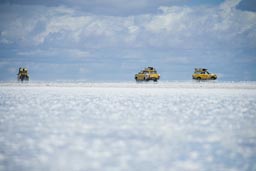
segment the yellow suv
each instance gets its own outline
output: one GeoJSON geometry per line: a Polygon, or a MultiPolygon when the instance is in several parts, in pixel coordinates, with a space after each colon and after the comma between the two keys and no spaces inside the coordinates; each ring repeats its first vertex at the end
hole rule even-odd
{"type": "Polygon", "coordinates": [[[199,80],[203,79],[201,80],[213,80],[217,79],[217,75],[215,74],[209,73],[207,69],[203,68],[195,68],[194,74],[192,76],[193,79],[199,80]]]}
{"type": "Polygon", "coordinates": [[[139,74],[135,74],[135,80],[138,81],[147,81],[152,80],[156,82],[157,81],[160,79],[160,74],[158,74],[156,70],[154,70],[156,69],[152,67],[148,67],[146,68],[138,73],[139,74]]]}

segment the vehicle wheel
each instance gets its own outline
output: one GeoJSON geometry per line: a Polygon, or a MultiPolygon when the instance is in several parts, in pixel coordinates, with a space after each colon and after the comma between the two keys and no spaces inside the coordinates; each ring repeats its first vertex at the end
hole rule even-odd
{"type": "Polygon", "coordinates": [[[197,77],[197,80],[201,80],[201,77],[197,77]]]}
{"type": "Polygon", "coordinates": [[[216,80],[216,78],[215,77],[211,77],[212,80],[216,80]]]}
{"type": "Polygon", "coordinates": [[[155,79],[152,81],[156,82],[159,80],[155,79]]]}

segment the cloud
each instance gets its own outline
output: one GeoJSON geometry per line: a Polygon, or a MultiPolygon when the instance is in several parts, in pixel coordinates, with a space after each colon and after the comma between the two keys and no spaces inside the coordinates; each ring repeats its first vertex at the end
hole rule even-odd
{"type": "Polygon", "coordinates": [[[47,0],[36,0],[38,1],[30,0],[3,0],[5,1],[0,1],[0,3],[5,4],[31,5],[41,5],[51,7],[61,6],[65,6],[71,8],[73,8],[82,12],[90,13],[98,15],[112,15],[125,16],[137,14],[150,13],[155,12],[159,6],[164,5],[171,5],[178,4],[190,1],[188,0],[166,0],[162,1],[148,0],[97,0],[75,0],[77,1],[69,0],[53,0],[55,1],[47,0]]]}
{"type": "Polygon", "coordinates": [[[221,4],[220,7],[222,9],[228,11],[226,12],[231,12],[228,10],[233,9],[243,0],[227,0],[221,4]]]}
{"type": "Polygon", "coordinates": [[[84,59],[88,57],[89,57],[90,53],[87,51],[82,50],[78,49],[57,49],[51,48],[49,49],[40,49],[25,51],[21,51],[17,52],[18,57],[19,56],[32,57],[53,57],[53,58],[57,56],[67,57],[80,59],[84,59]]]}
{"type": "MultiPolygon", "coordinates": [[[[17,18],[7,16],[6,18],[3,17],[1,21],[5,23],[1,30],[1,43],[5,44],[13,42],[21,46],[39,46],[41,45],[59,47],[75,47],[92,48],[115,47],[167,47],[177,48],[182,46],[186,48],[221,47],[225,46],[235,48],[243,46],[255,47],[256,34],[254,21],[256,21],[256,13],[243,11],[239,10],[235,8],[240,1],[226,1],[219,6],[209,7],[193,7],[167,6],[159,7],[159,12],[156,14],[150,14],[122,17],[116,16],[80,15],[74,10],[63,6],[46,8],[40,6],[34,7],[28,6],[23,8],[31,12],[23,17],[21,13],[17,18]]],[[[7,4],[6,8],[10,8],[12,11],[21,6],[8,6],[7,4]]]]}
{"type": "Polygon", "coordinates": [[[254,21],[256,21],[256,13],[248,12],[242,12],[234,7],[240,2],[238,1],[235,3],[228,3],[231,1],[227,1],[217,7],[200,8],[178,7],[161,7],[160,9],[163,13],[152,17],[152,18],[145,26],[148,31],[154,34],[155,33],[157,38],[161,37],[161,39],[165,38],[169,38],[168,40],[160,41],[158,42],[163,42],[162,46],[169,44],[169,46],[174,47],[180,46],[184,45],[189,48],[197,48],[210,47],[214,48],[218,47],[233,48],[244,46],[246,41],[247,45],[245,46],[255,47],[254,43],[255,41],[254,35],[256,35],[254,21]],[[160,35],[164,34],[163,37],[160,35]],[[233,44],[233,40],[235,43],[233,44]]]}
{"type": "Polygon", "coordinates": [[[0,44],[4,44],[9,45],[7,44],[12,44],[13,42],[4,38],[3,38],[1,39],[0,40],[0,44]]]}
{"type": "MultiPolygon", "coordinates": [[[[174,1],[167,1],[171,4],[154,3],[149,0],[143,0],[139,6],[147,8],[148,3],[158,10],[149,14],[146,10],[136,13],[131,10],[129,15],[104,15],[101,13],[84,11],[78,8],[78,3],[87,4],[92,3],[91,5],[96,7],[98,3],[109,9],[120,6],[125,9],[125,5],[114,0],[109,0],[105,5],[105,1],[76,1],[73,6],[68,7],[67,4],[72,2],[67,0],[61,7],[57,0],[55,6],[49,1],[44,3],[39,1],[35,4],[31,1],[25,1],[15,2],[11,5],[7,3],[0,5],[0,47],[12,49],[16,54],[9,53],[13,60],[15,58],[22,64],[26,63],[24,61],[42,62],[43,60],[49,63],[56,63],[64,59],[64,62],[85,62],[98,69],[105,65],[111,68],[114,66],[121,66],[124,64],[134,65],[126,68],[141,67],[145,65],[157,65],[168,68],[171,65],[189,65],[214,66],[214,63],[223,63],[222,68],[231,61],[237,66],[236,61],[241,61],[241,58],[252,58],[256,55],[254,50],[249,55],[248,49],[255,49],[256,48],[256,13],[252,11],[247,11],[237,8],[242,1],[236,0],[227,0],[221,4],[208,6],[204,5],[200,6],[185,6],[173,5],[174,1]]],[[[244,67],[248,67],[250,61],[256,60],[242,60],[244,67]]],[[[128,12],[134,4],[132,0],[127,8],[128,12]]],[[[87,5],[81,5],[82,9],[87,5]]],[[[1,50],[1,56],[3,56],[3,50],[1,50]]],[[[126,0],[121,1],[125,4],[126,0]]],[[[92,66],[89,70],[93,70],[92,66]]]]}

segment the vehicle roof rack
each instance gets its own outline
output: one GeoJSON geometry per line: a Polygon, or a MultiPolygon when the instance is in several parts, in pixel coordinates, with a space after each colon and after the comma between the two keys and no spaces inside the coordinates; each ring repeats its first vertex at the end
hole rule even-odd
{"type": "Polygon", "coordinates": [[[195,68],[195,72],[202,72],[203,71],[204,72],[208,70],[209,69],[203,68],[195,68]]]}

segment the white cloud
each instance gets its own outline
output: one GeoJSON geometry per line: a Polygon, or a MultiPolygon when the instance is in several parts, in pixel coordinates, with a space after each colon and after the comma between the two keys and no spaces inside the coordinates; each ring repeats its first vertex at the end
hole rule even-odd
{"type": "MultiPolygon", "coordinates": [[[[203,6],[179,6],[169,5],[151,0],[140,1],[141,7],[135,8],[149,8],[143,6],[152,4],[155,8],[159,7],[157,12],[148,13],[145,9],[138,13],[129,10],[135,1],[131,1],[131,4],[127,5],[115,0],[107,1],[96,1],[80,1],[82,8],[78,10],[78,6],[67,6],[68,2],[70,3],[74,1],[66,1],[65,6],[58,6],[29,5],[5,4],[0,6],[0,44],[2,56],[0,62],[9,59],[14,62],[8,65],[26,65],[30,62],[39,63],[38,65],[51,66],[61,61],[66,68],[69,68],[70,62],[81,64],[82,69],[85,64],[90,67],[90,71],[94,72],[96,70],[105,67],[111,68],[115,65],[124,66],[128,66],[122,71],[127,72],[128,68],[137,68],[153,65],[166,73],[170,73],[170,64],[174,67],[184,65],[188,66],[193,69],[195,64],[200,66],[213,67],[217,64],[221,66],[216,66],[217,70],[221,75],[221,70],[225,70],[225,77],[232,74],[226,73],[228,70],[226,66],[230,64],[230,60],[234,64],[230,72],[238,71],[235,67],[253,68],[256,46],[256,12],[243,11],[237,8],[240,0],[227,0],[223,3],[219,5],[203,6]],[[85,8],[86,4],[90,6],[90,2],[93,7],[97,10],[95,4],[99,3],[99,7],[104,7],[109,6],[108,10],[121,6],[118,10],[125,9],[129,11],[129,15],[104,15],[105,13],[86,11],[80,10],[85,8]]],[[[77,66],[75,71],[85,72],[77,66]]],[[[249,77],[254,78],[253,73],[249,77]]],[[[128,2],[124,0],[120,2],[128,2]]]]}
{"type": "Polygon", "coordinates": [[[90,13],[98,14],[103,15],[110,15],[127,16],[154,12],[157,8],[158,6],[165,5],[171,5],[175,4],[190,1],[188,0],[166,0],[162,1],[162,0],[158,1],[154,0],[103,0],[56,0],[53,1],[49,0],[21,0],[23,1],[17,0],[5,0],[4,3],[0,1],[0,5],[1,3],[5,4],[9,2],[10,4],[31,5],[35,5],[33,6],[39,5],[51,7],[60,6],[64,6],[76,9],[82,11],[86,11],[90,13]]]}
{"type": "Polygon", "coordinates": [[[0,44],[8,44],[6,45],[11,44],[13,43],[13,42],[4,38],[2,39],[0,39],[0,44]]]}
{"type": "Polygon", "coordinates": [[[177,32],[185,30],[187,25],[187,20],[189,15],[191,11],[191,9],[187,7],[161,7],[159,8],[163,13],[159,15],[153,16],[151,20],[145,25],[146,29],[150,31],[151,32],[177,32]]]}
{"type": "Polygon", "coordinates": [[[220,5],[220,9],[222,9],[228,12],[230,12],[231,9],[235,9],[236,7],[242,0],[227,0],[220,5]]]}
{"type": "Polygon", "coordinates": [[[38,44],[44,43],[46,37],[50,35],[50,34],[59,33],[64,34],[71,37],[73,40],[78,41],[80,40],[79,36],[85,26],[89,22],[90,18],[86,17],[74,17],[67,15],[63,15],[65,16],[60,16],[56,17],[54,16],[49,19],[48,18],[46,29],[41,33],[35,36],[34,39],[35,43],[38,44]]]}
{"type": "MultiPolygon", "coordinates": [[[[49,8],[37,6],[32,8],[28,6],[25,10],[30,10],[27,15],[17,14],[18,18],[14,20],[8,20],[8,17],[0,19],[6,24],[1,30],[1,44],[13,42],[21,46],[40,46],[42,45],[50,47],[54,46],[61,47],[69,47],[76,46],[84,48],[121,47],[154,47],[179,48],[182,46],[188,48],[216,47],[224,45],[228,47],[237,47],[244,46],[246,41],[248,47],[255,47],[256,35],[256,27],[254,23],[256,20],[256,13],[252,12],[242,11],[235,8],[240,1],[238,0],[228,0],[219,6],[203,7],[163,6],[159,8],[159,13],[153,14],[138,15],[125,17],[94,15],[82,15],[73,9],[62,6],[49,8]]],[[[6,7],[15,9],[20,7],[15,5],[6,7]]]]}
{"type": "Polygon", "coordinates": [[[48,49],[39,49],[27,51],[21,51],[17,52],[17,55],[21,56],[30,57],[54,57],[58,56],[69,57],[79,59],[84,59],[88,57],[89,57],[90,53],[87,51],[82,50],[78,49],[57,49],[52,48],[48,49]]]}
{"type": "Polygon", "coordinates": [[[174,165],[175,170],[179,170],[194,171],[203,170],[202,166],[199,164],[195,162],[189,161],[183,161],[181,162],[176,162],[174,165]]]}
{"type": "Polygon", "coordinates": [[[213,48],[224,45],[228,47],[241,47],[246,40],[251,48],[256,46],[250,42],[255,42],[254,36],[256,35],[256,28],[255,24],[253,24],[256,19],[256,13],[250,12],[240,11],[234,7],[240,2],[236,0],[236,3],[231,3],[230,4],[228,0],[219,6],[215,7],[193,7],[162,7],[159,9],[163,11],[163,13],[158,15],[152,16],[152,18],[145,26],[148,31],[152,33],[156,33],[159,42],[164,42],[160,46],[168,45],[172,47],[177,47],[182,46],[198,48],[207,47],[213,47],[213,48]],[[235,41],[235,44],[229,43],[235,41]]]}

